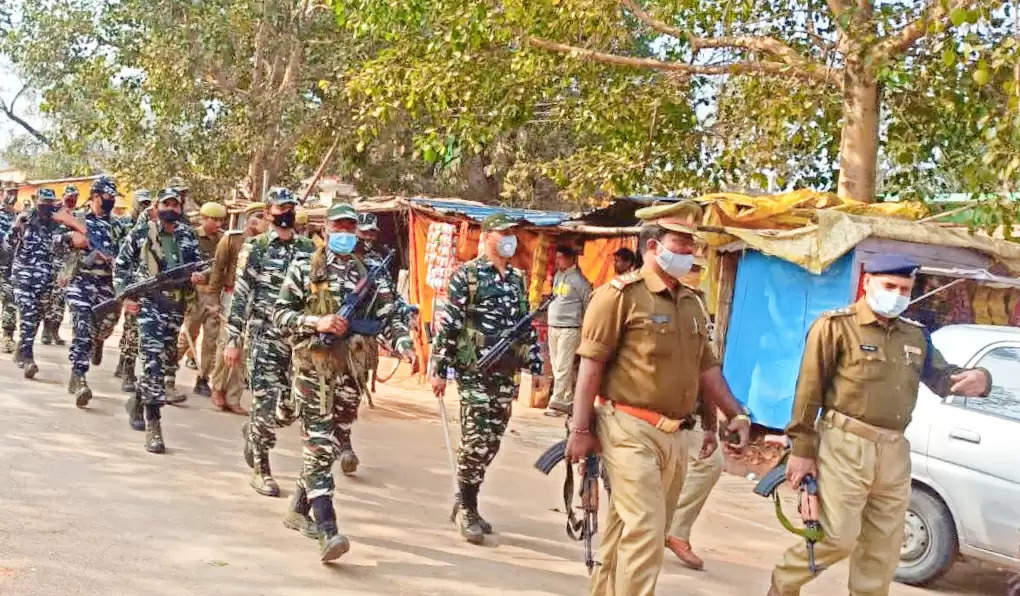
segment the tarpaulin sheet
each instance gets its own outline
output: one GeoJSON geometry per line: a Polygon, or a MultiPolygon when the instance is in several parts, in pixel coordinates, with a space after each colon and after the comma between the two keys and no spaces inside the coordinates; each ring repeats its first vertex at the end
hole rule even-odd
{"type": "Polygon", "coordinates": [[[636,249],[637,239],[633,236],[620,236],[616,237],[596,238],[587,240],[584,244],[583,252],[578,259],[579,268],[595,289],[596,288],[612,280],[615,275],[613,253],[622,248],[636,249]]]}
{"type": "Polygon", "coordinates": [[[747,406],[756,422],[772,428],[784,428],[789,422],[796,383],[807,332],[813,321],[824,311],[846,306],[850,298],[853,254],[846,254],[818,276],[789,262],[754,251],[747,251],[740,257],[734,291],[733,309],[727,333],[725,356],[723,363],[724,375],[737,399],[747,406]]]}

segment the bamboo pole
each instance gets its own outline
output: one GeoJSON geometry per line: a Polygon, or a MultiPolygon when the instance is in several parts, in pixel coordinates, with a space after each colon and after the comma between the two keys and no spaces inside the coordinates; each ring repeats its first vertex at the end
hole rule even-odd
{"type": "Polygon", "coordinates": [[[301,198],[300,203],[304,204],[321,177],[323,172],[331,159],[340,141],[340,135],[337,134],[333,142],[313,176],[312,180],[301,198]]]}

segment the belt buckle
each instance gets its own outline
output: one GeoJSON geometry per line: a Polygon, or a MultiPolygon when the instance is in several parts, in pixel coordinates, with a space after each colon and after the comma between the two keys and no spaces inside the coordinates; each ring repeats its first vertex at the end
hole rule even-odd
{"type": "Polygon", "coordinates": [[[681,421],[668,418],[669,417],[661,416],[655,426],[658,429],[668,433],[673,433],[678,431],[681,425],[681,421]]]}

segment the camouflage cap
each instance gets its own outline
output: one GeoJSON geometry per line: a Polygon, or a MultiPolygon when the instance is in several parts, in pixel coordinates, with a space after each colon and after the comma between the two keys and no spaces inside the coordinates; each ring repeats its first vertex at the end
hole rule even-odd
{"type": "Polygon", "coordinates": [[[180,194],[176,189],[167,187],[163,189],[159,192],[158,199],[158,203],[162,203],[169,200],[175,200],[180,202],[180,194]]]}
{"type": "Polygon", "coordinates": [[[71,196],[75,196],[79,195],[79,190],[73,185],[67,185],[63,191],[63,197],[71,196]]]}
{"type": "Polygon", "coordinates": [[[134,202],[138,204],[147,203],[152,203],[153,199],[151,191],[147,189],[139,189],[133,192],[134,202]]]}
{"type": "Polygon", "coordinates": [[[269,205],[285,205],[289,204],[298,205],[299,202],[291,190],[284,187],[274,187],[269,190],[267,194],[267,201],[269,205]]]}
{"type": "Polygon", "coordinates": [[[167,187],[172,189],[178,192],[187,191],[190,189],[188,182],[181,177],[175,176],[170,179],[167,184],[167,187]]]}
{"type": "Polygon", "coordinates": [[[482,232],[495,231],[502,231],[510,229],[519,225],[519,222],[506,213],[495,213],[485,218],[481,225],[482,232]]]}
{"type": "MultiPolygon", "coordinates": [[[[115,183],[113,179],[104,175],[93,182],[91,186],[91,193],[96,194],[109,194],[115,196],[119,194],[115,183]]],[[[76,190],[74,194],[78,194],[76,190]]]]}
{"type": "Polygon", "coordinates": [[[353,206],[348,203],[338,202],[333,204],[328,208],[326,217],[328,221],[333,221],[345,219],[357,222],[358,220],[357,214],[353,206]]]}
{"type": "Polygon", "coordinates": [[[44,202],[57,201],[57,197],[55,193],[52,189],[46,188],[42,188],[37,191],[36,196],[36,201],[44,202]]]}
{"type": "Polygon", "coordinates": [[[701,221],[703,216],[702,208],[695,201],[683,200],[674,203],[643,208],[636,211],[635,216],[642,221],[642,225],[656,225],[671,231],[692,235],[698,235],[698,225],[701,221]]]}
{"type": "Polygon", "coordinates": [[[358,223],[358,229],[363,231],[379,230],[378,221],[378,217],[373,213],[357,213],[358,223]]]}

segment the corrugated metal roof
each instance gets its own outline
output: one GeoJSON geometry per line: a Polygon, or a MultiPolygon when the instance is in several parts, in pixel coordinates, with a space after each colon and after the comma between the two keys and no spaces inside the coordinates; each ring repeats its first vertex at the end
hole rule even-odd
{"type": "Polygon", "coordinates": [[[533,210],[502,207],[464,201],[441,200],[418,197],[408,199],[412,204],[427,207],[444,214],[460,214],[480,222],[492,214],[504,213],[516,219],[538,227],[555,227],[571,218],[572,214],[563,212],[533,210]]]}

